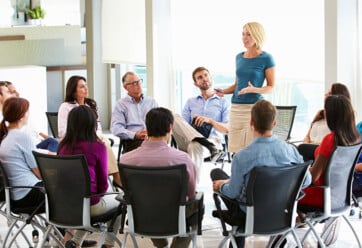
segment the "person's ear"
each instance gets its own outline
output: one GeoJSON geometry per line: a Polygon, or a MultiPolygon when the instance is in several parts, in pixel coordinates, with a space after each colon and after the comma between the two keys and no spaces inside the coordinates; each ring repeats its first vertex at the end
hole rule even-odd
{"type": "Polygon", "coordinates": [[[168,133],[172,133],[172,130],[173,126],[174,125],[170,124],[167,131],[168,133]]]}
{"type": "Polygon", "coordinates": [[[275,119],[273,122],[273,128],[276,126],[277,122],[275,119]]]}
{"type": "Polygon", "coordinates": [[[250,120],[250,126],[253,127],[254,125],[254,121],[252,117],[250,120]]]}

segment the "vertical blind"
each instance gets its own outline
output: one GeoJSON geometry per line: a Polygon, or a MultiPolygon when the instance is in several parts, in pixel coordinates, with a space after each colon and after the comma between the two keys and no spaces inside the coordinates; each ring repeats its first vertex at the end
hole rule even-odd
{"type": "Polygon", "coordinates": [[[102,59],[104,63],[127,64],[137,64],[142,65],[146,63],[146,44],[145,21],[145,0],[102,0],[102,59]]]}

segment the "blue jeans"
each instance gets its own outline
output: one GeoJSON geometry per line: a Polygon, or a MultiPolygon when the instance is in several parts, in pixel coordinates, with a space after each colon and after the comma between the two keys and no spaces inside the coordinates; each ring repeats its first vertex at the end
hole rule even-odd
{"type": "Polygon", "coordinates": [[[57,152],[58,146],[58,140],[50,137],[48,138],[43,140],[35,146],[40,149],[44,149],[48,150],[52,152],[57,152]]]}

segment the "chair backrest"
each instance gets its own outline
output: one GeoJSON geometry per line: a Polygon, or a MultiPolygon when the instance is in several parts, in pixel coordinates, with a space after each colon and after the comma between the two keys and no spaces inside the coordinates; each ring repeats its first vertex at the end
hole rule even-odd
{"type": "Polygon", "coordinates": [[[297,201],[298,196],[307,171],[312,161],[309,161],[302,164],[295,164],[279,167],[267,167],[263,166],[254,168],[250,173],[250,176],[247,187],[247,208],[245,232],[249,234],[270,234],[282,232],[294,227],[297,201]]]}
{"type": "Polygon", "coordinates": [[[9,186],[8,178],[7,177],[2,164],[0,160],[0,203],[5,201],[5,187],[9,186]]]}
{"type": "Polygon", "coordinates": [[[277,114],[276,119],[277,123],[273,130],[273,133],[281,139],[287,141],[290,139],[290,136],[294,121],[297,106],[276,106],[277,112],[277,114]]]}
{"type": "Polygon", "coordinates": [[[60,156],[44,154],[33,151],[34,156],[41,174],[46,192],[46,212],[48,221],[52,224],[65,227],[80,227],[84,226],[85,218],[90,218],[88,213],[83,213],[83,204],[87,204],[85,197],[90,197],[90,178],[87,163],[84,155],[74,155],[60,156]]]}
{"type": "MultiPolygon", "coordinates": [[[[187,187],[188,182],[185,164],[170,166],[159,166],[155,167],[147,166],[133,166],[120,164],[119,169],[127,203],[128,223],[129,230],[134,233],[151,236],[161,236],[176,235],[184,230],[179,230],[179,214],[183,215],[185,211],[179,209],[184,207],[186,201],[187,187]]],[[[180,218],[185,220],[185,216],[180,218]]]]}
{"type": "Polygon", "coordinates": [[[337,146],[332,154],[327,166],[327,169],[325,175],[325,184],[329,189],[324,193],[325,209],[326,212],[335,212],[344,211],[350,208],[352,200],[352,187],[354,171],[355,166],[360,154],[362,145],[360,144],[350,146],[337,146]]]}
{"type": "Polygon", "coordinates": [[[46,114],[49,126],[51,131],[54,138],[59,138],[58,133],[58,112],[46,112],[46,114]]]}

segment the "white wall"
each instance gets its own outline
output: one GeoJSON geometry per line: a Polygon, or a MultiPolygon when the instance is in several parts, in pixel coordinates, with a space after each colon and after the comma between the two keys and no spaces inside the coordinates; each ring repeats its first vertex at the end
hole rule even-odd
{"type": "Polygon", "coordinates": [[[47,121],[45,113],[47,108],[47,93],[46,72],[46,68],[41,66],[15,66],[13,67],[0,67],[1,80],[8,81],[12,82],[15,86],[21,97],[22,97],[30,101],[30,109],[29,124],[35,127],[42,132],[47,133],[47,121]]]}

